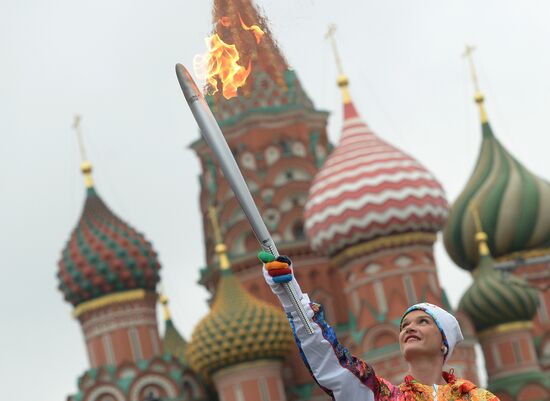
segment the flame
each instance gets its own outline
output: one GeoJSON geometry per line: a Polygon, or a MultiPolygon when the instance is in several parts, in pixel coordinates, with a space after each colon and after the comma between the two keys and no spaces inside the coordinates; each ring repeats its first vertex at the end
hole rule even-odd
{"type": "MultiPolygon", "coordinates": [[[[250,61],[246,68],[238,64],[240,57],[240,53],[234,44],[229,44],[223,41],[217,33],[215,33],[205,40],[208,50],[208,54],[195,56],[194,61],[195,73],[208,82],[208,91],[212,94],[218,92],[218,87],[221,82],[222,92],[223,96],[227,99],[237,96],[237,89],[245,85],[247,79],[250,74],[252,66],[250,61]]],[[[241,28],[246,31],[252,31],[256,40],[258,45],[265,33],[259,26],[255,25],[250,26],[246,25],[239,14],[241,28]]],[[[228,28],[233,25],[230,17],[224,16],[217,21],[221,26],[228,28]]]]}
{"type": "Polygon", "coordinates": [[[256,39],[257,44],[259,44],[262,38],[265,34],[265,32],[257,25],[248,26],[244,23],[242,18],[240,14],[239,13],[239,18],[241,23],[241,27],[245,30],[248,31],[252,31],[256,39]]]}
{"type": "Polygon", "coordinates": [[[238,63],[240,57],[239,53],[235,45],[231,45],[226,43],[220,38],[218,34],[213,34],[207,41],[208,52],[207,80],[213,93],[218,92],[218,81],[221,81],[223,96],[227,99],[237,96],[237,89],[245,84],[247,78],[251,71],[251,62],[246,69],[238,63]]]}

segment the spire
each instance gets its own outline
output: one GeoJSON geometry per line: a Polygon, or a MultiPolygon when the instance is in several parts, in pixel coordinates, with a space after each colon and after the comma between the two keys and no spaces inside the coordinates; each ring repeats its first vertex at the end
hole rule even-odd
{"type": "Polygon", "coordinates": [[[476,165],[466,185],[453,204],[444,231],[443,237],[446,250],[453,261],[462,268],[472,271],[476,268],[480,254],[478,250],[479,245],[475,239],[477,233],[469,207],[473,201],[478,205],[479,220],[483,222],[483,228],[488,238],[489,247],[494,258],[516,259],[520,256],[524,258],[532,254],[543,255],[548,254],[550,239],[550,183],[532,173],[504,147],[496,137],[489,123],[484,105],[484,98],[479,88],[478,79],[472,57],[473,47],[467,46],[463,56],[468,58],[476,93],[475,98],[480,110],[482,140],[476,165]]]}
{"type": "Polygon", "coordinates": [[[343,94],[343,123],[339,144],[325,161],[313,180],[305,206],[305,229],[313,250],[332,257],[333,263],[340,264],[358,255],[387,247],[391,240],[393,246],[415,243],[431,245],[435,240],[435,235],[442,227],[448,212],[448,206],[441,184],[416,160],[377,136],[361,118],[349,94],[347,77],[344,73],[334,39],[335,28],[333,24],[328,29],[326,36],[332,43],[339,74],[338,82],[343,94]]]}
{"type": "Polygon", "coordinates": [[[260,15],[252,0],[214,0],[213,16],[214,30],[226,44],[235,45],[240,54],[239,65],[246,67],[251,63],[253,76],[255,70],[264,70],[279,86],[286,87],[284,76],[288,68],[287,63],[275,42],[268,28],[264,17],[260,15]],[[245,29],[242,26],[250,27],[254,25],[258,27],[265,33],[259,42],[253,31],[245,29]]]}
{"type": "Polygon", "coordinates": [[[168,305],[169,301],[167,296],[162,291],[159,296],[159,300],[162,306],[163,312],[163,318],[165,322],[170,321],[171,321],[171,315],[170,310],[168,305]]]}
{"type": "Polygon", "coordinates": [[[72,126],[76,133],[82,162],[81,163],[81,170],[84,176],[84,180],[86,188],[93,188],[92,168],[92,164],[88,160],[85,150],[81,126],[81,119],[82,119],[80,115],[74,115],[73,126],[72,126]]]}
{"type": "Polygon", "coordinates": [[[479,256],[482,257],[490,256],[490,252],[487,241],[489,236],[484,232],[481,224],[481,220],[479,214],[476,204],[473,201],[470,206],[476,229],[476,233],[475,238],[478,244],[478,248],[479,256]]]}
{"type": "Polygon", "coordinates": [[[474,86],[476,92],[474,97],[475,101],[478,105],[479,109],[481,122],[484,124],[488,122],[487,114],[485,109],[484,102],[484,96],[480,89],[477,73],[473,59],[473,53],[476,47],[467,45],[465,51],[463,55],[468,61],[470,68],[472,79],[474,86]]]}
{"type": "Polygon", "coordinates": [[[209,207],[209,215],[214,233],[214,239],[216,244],[215,249],[216,253],[218,254],[219,266],[222,271],[230,270],[231,264],[229,258],[227,254],[227,249],[226,245],[222,242],[221,232],[218,220],[217,212],[217,208],[211,204],[209,207]]]}
{"type": "Polygon", "coordinates": [[[337,44],[335,39],[336,25],[330,24],[324,38],[330,40],[332,47],[339,76],[338,75],[337,83],[340,88],[342,93],[343,101],[346,104],[351,103],[351,97],[349,91],[349,81],[348,76],[344,74],[342,64],[338,50],[337,44]]]}
{"type": "Polygon", "coordinates": [[[183,336],[179,332],[172,321],[170,310],[168,305],[169,301],[161,286],[159,300],[163,309],[163,315],[165,326],[164,336],[162,340],[164,352],[172,355],[176,357],[187,367],[187,362],[185,358],[187,343],[183,336]]]}
{"type": "MultiPolygon", "coordinates": [[[[215,117],[222,128],[239,124],[251,114],[268,112],[270,115],[299,109],[314,110],[314,105],[302,86],[295,71],[291,69],[271,33],[266,19],[258,10],[253,0],[214,0],[212,36],[208,40],[210,49],[212,44],[221,41],[220,48],[231,48],[230,53],[238,52],[236,59],[234,53],[230,64],[236,64],[241,80],[245,74],[247,81],[239,83],[236,97],[225,98],[219,81],[216,93],[206,93],[205,98],[215,117]]],[[[220,80],[219,73],[214,79],[220,80]]],[[[233,94],[231,89],[227,95],[233,94]]]]}

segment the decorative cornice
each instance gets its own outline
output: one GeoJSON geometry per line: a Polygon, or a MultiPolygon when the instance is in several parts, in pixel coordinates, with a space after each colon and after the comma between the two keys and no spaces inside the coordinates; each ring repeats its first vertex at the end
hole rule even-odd
{"type": "Polygon", "coordinates": [[[368,254],[384,248],[391,248],[416,243],[427,244],[433,244],[436,239],[436,234],[432,233],[416,232],[408,233],[394,235],[383,237],[364,243],[359,244],[345,249],[331,258],[331,263],[334,265],[339,266],[351,259],[361,255],[368,254]]]}
{"type": "Polygon", "coordinates": [[[494,335],[501,334],[512,331],[524,330],[524,329],[528,330],[532,329],[533,325],[532,321],[515,321],[517,322],[504,323],[488,329],[480,331],[478,334],[478,338],[481,340],[494,335]]]}
{"type": "Polygon", "coordinates": [[[107,295],[88,301],[82,303],[75,307],[73,311],[73,315],[76,319],[83,314],[89,312],[99,309],[112,304],[121,303],[139,300],[143,300],[147,298],[153,298],[156,300],[158,294],[141,289],[134,289],[136,290],[131,290],[107,295]]]}
{"type": "Polygon", "coordinates": [[[539,257],[550,255],[550,247],[545,247],[547,248],[542,248],[530,250],[515,252],[495,258],[496,264],[504,262],[512,261],[520,259],[526,260],[539,257]]]}
{"type": "MultiPolygon", "coordinates": [[[[286,127],[298,123],[302,123],[306,125],[310,128],[325,129],[329,111],[319,110],[295,109],[289,109],[277,114],[264,112],[254,112],[242,118],[239,123],[223,129],[224,136],[229,143],[239,141],[242,137],[250,132],[252,128],[257,129],[274,129],[286,127]]],[[[194,150],[198,153],[207,152],[211,151],[202,137],[199,137],[188,145],[189,148],[194,150]]]]}
{"type": "Polygon", "coordinates": [[[417,266],[413,267],[406,267],[394,269],[388,271],[384,270],[375,274],[356,280],[354,280],[352,284],[344,288],[344,293],[348,294],[369,283],[386,279],[390,277],[408,274],[414,275],[416,273],[438,274],[437,273],[435,266],[417,266]]]}
{"type": "Polygon", "coordinates": [[[111,304],[107,310],[98,309],[94,313],[90,313],[83,317],[81,321],[82,329],[86,340],[119,329],[141,326],[150,326],[157,327],[156,310],[156,305],[152,301],[148,304],[141,302],[132,302],[124,304],[111,304]]]}

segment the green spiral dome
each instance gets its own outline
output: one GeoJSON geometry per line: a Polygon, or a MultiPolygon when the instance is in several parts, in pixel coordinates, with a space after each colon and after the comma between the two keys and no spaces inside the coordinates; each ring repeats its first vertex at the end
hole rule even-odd
{"type": "Polygon", "coordinates": [[[191,368],[208,378],[218,370],[245,362],[249,362],[261,359],[283,359],[293,345],[292,335],[288,321],[283,312],[275,307],[257,299],[245,290],[229,270],[222,270],[215,299],[209,314],[200,321],[194,331],[190,342],[187,347],[186,358],[191,368]]]}
{"type": "Polygon", "coordinates": [[[523,279],[515,275],[498,271],[494,267],[494,262],[490,254],[482,254],[479,265],[474,272],[474,282],[464,294],[459,304],[459,308],[469,316],[478,332],[506,323],[522,321],[531,321],[536,313],[538,305],[538,292],[523,279]]]}
{"type": "Polygon", "coordinates": [[[447,252],[456,264],[467,270],[473,270],[478,264],[479,256],[474,237],[476,230],[470,206],[475,205],[480,217],[482,227],[488,235],[491,254],[498,258],[518,252],[541,250],[545,251],[550,245],[550,184],[529,171],[503,147],[494,135],[488,122],[484,122],[482,126],[483,140],[476,166],[466,186],[452,206],[444,232],[444,242],[447,252]]]}

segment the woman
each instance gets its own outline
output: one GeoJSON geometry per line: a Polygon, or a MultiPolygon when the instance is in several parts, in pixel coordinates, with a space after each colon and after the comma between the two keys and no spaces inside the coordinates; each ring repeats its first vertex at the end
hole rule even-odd
{"type": "Polygon", "coordinates": [[[259,257],[263,264],[264,278],[279,299],[289,318],[301,356],[310,372],[320,387],[336,401],[499,401],[497,397],[486,390],[477,387],[471,382],[455,378],[453,374],[443,371],[443,365],[453,352],[454,348],[463,338],[458,322],[452,315],[435,305],[424,303],[414,305],[406,310],[401,320],[399,338],[401,352],[409,367],[408,374],[400,385],[396,386],[376,375],[372,367],[365,362],[351,355],[348,350],[339,343],[333,330],[324,320],[322,306],[310,302],[307,294],[303,294],[292,273],[292,265],[290,259],[282,255],[275,259],[270,253],[260,252],[259,257]],[[308,315],[314,322],[314,333],[310,335],[306,331],[281,283],[288,283],[294,287],[308,315]]]}

